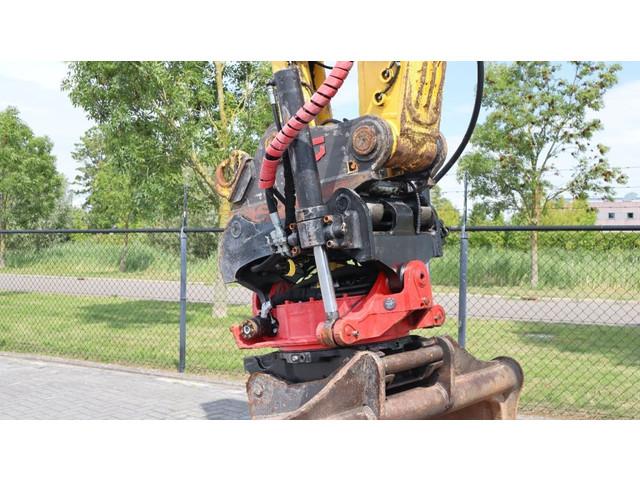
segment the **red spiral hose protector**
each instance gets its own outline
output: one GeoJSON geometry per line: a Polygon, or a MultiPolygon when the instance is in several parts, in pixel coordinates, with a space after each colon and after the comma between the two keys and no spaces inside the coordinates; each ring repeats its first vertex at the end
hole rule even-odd
{"type": "Polygon", "coordinates": [[[289,120],[278,133],[267,148],[262,163],[259,179],[259,188],[264,189],[271,188],[275,182],[277,168],[284,153],[303,128],[317,116],[323,108],[327,106],[342,85],[354,63],[350,61],[338,61],[322,84],[312,96],[289,120]]]}

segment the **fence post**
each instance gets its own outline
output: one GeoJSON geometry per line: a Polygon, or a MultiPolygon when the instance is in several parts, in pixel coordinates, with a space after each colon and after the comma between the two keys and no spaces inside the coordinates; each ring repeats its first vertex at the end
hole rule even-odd
{"type": "Polygon", "coordinates": [[[468,235],[466,231],[467,213],[467,199],[468,173],[465,171],[464,180],[464,203],[461,227],[459,284],[459,300],[458,323],[458,342],[461,347],[465,348],[466,344],[467,310],[467,272],[468,250],[468,235]]]}
{"type": "Polygon", "coordinates": [[[186,357],[186,327],[187,277],[187,235],[185,231],[187,224],[187,187],[185,183],[184,190],[182,223],[180,233],[180,262],[181,266],[180,279],[180,311],[179,334],[179,359],[178,372],[183,373],[185,369],[186,357]]]}

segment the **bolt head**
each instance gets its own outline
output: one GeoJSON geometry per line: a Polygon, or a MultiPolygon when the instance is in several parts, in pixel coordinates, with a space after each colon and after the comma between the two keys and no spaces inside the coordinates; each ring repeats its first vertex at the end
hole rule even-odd
{"type": "Polygon", "coordinates": [[[365,156],[373,152],[376,146],[377,142],[376,132],[375,132],[374,128],[368,125],[361,125],[355,129],[352,135],[352,147],[356,155],[365,156]]]}
{"type": "Polygon", "coordinates": [[[387,310],[391,310],[395,309],[396,305],[396,303],[395,299],[391,298],[386,298],[384,301],[384,308],[387,310]]]}
{"type": "Polygon", "coordinates": [[[242,229],[240,224],[236,219],[230,226],[230,230],[231,234],[234,238],[238,238],[240,236],[242,229]]]}

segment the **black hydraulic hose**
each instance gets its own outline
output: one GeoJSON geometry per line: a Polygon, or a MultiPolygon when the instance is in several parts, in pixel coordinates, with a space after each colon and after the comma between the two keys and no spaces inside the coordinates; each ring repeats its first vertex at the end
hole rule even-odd
{"type": "Polygon", "coordinates": [[[282,193],[279,192],[276,188],[272,188],[273,193],[276,199],[280,201],[284,206],[285,203],[285,198],[282,193]]]}
{"type": "Polygon", "coordinates": [[[277,213],[277,205],[273,188],[269,188],[265,190],[265,196],[268,209],[269,213],[277,213]]]}
{"type": "MultiPolygon", "coordinates": [[[[282,158],[284,178],[284,191],[285,221],[285,229],[288,229],[290,225],[295,223],[295,187],[291,163],[288,151],[283,154],[282,158]]],[[[272,113],[277,131],[282,130],[282,123],[275,101],[272,105],[272,113]]]]}
{"type": "Polygon", "coordinates": [[[460,144],[446,164],[439,170],[434,178],[434,182],[438,183],[442,177],[446,175],[451,168],[458,160],[469,142],[476,125],[480,110],[483,95],[484,79],[484,61],[477,61],[477,82],[475,102],[471,118],[465,134],[460,144]]]}
{"type": "MultiPolygon", "coordinates": [[[[273,187],[265,190],[265,197],[269,213],[277,213],[277,204],[276,202],[274,189],[273,187]]],[[[275,105],[271,105],[275,116],[277,111],[275,105]]]]}

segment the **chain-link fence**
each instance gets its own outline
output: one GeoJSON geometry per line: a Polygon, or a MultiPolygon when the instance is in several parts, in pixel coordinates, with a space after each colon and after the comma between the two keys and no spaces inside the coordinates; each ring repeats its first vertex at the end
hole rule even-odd
{"type": "MultiPolygon", "coordinates": [[[[630,227],[625,231],[608,231],[575,227],[549,227],[543,230],[522,231],[517,227],[470,227],[467,274],[467,349],[484,360],[503,355],[512,356],[520,362],[526,374],[521,406],[521,412],[547,416],[602,418],[640,418],[640,247],[640,227],[630,227]]],[[[445,256],[430,263],[435,296],[448,313],[448,332],[455,335],[459,306],[459,262],[460,236],[454,232],[448,238],[445,256]]]]}
{"type": "MultiPolygon", "coordinates": [[[[521,405],[522,413],[544,416],[604,418],[640,418],[640,229],[624,231],[573,230],[518,231],[499,227],[469,228],[467,290],[466,347],[482,360],[504,355],[515,357],[522,365],[526,376],[521,405]]],[[[82,231],[16,232],[1,234],[5,246],[0,269],[0,350],[60,356],[167,369],[179,368],[180,283],[180,235],[178,229],[148,230],[82,231]]],[[[187,229],[186,372],[239,377],[243,374],[242,359],[247,353],[236,348],[228,328],[250,315],[250,293],[240,286],[225,286],[218,277],[217,256],[217,229],[187,229]]],[[[421,334],[457,336],[460,280],[460,233],[453,231],[447,238],[444,257],[432,260],[430,267],[435,300],[446,308],[448,319],[444,327],[421,334]]]]}

